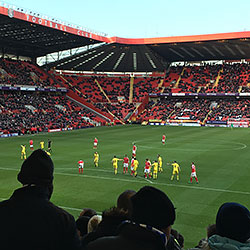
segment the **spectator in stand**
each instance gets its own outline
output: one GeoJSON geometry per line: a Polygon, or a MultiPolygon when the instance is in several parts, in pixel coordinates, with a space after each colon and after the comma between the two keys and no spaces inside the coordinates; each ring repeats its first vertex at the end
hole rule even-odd
{"type": "Polygon", "coordinates": [[[87,216],[91,218],[92,216],[97,215],[96,211],[93,209],[89,208],[85,208],[81,211],[80,216],[87,216]]]}
{"type": "Polygon", "coordinates": [[[78,234],[81,240],[88,232],[88,223],[90,219],[90,217],[86,216],[80,216],[76,221],[76,225],[78,234]]]}
{"type": "Polygon", "coordinates": [[[123,209],[112,207],[111,209],[105,210],[102,214],[102,219],[95,230],[89,233],[83,237],[82,243],[83,247],[85,247],[92,242],[99,238],[101,238],[107,236],[116,236],[117,234],[118,228],[120,224],[124,221],[129,219],[128,211],[124,211],[123,209]]]}
{"type": "Polygon", "coordinates": [[[122,193],[119,196],[117,200],[117,207],[112,207],[111,209],[105,210],[102,214],[102,220],[95,231],[88,234],[84,236],[82,243],[83,246],[86,246],[91,242],[99,238],[106,236],[113,236],[117,235],[118,226],[124,221],[129,219],[129,216],[128,211],[131,210],[131,198],[136,192],[133,190],[127,190],[122,193]]]}
{"type": "Polygon", "coordinates": [[[86,234],[87,236],[88,230],[88,223],[91,218],[92,217],[96,215],[97,215],[96,211],[90,208],[84,208],[81,212],[79,217],[76,221],[76,225],[79,237],[82,239],[86,234]]]}
{"type": "Polygon", "coordinates": [[[222,204],[217,213],[215,229],[213,228],[211,229],[212,233],[210,231],[210,236],[207,241],[208,242],[203,243],[201,247],[195,248],[193,249],[212,250],[225,250],[230,249],[245,250],[250,249],[250,212],[247,208],[240,204],[231,202],[222,204]]]}
{"type": "Polygon", "coordinates": [[[1,249],[8,249],[12,250],[21,249],[73,249],[80,249],[81,246],[79,238],[77,234],[75,222],[73,216],[49,201],[53,191],[53,176],[54,166],[52,160],[45,152],[40,149],[33,152],[23,163],[20,171],[17,177],[18,181],[22,183],[22,187],[14,191],[10,199],[0,202],[0,221],[1,249]]]}
{"type": "Polygon", "coordinates": [[[132,207],[131,201],[131,197],[136,194],[136,191],[132,190],[127,190],[125,191],[119,195],[118,199],[117,200],[117,208],[122,209],[125,211],[127,211],[131,210],[131,205],[132,207]]]}
{"type": "Polygon", "coordinates": [[[132,204],[131,215],[131,221],[124,221],[118,230],[118,235],[114,237],[103,237],[89,244],[87,250],[104,249],[108,249],[110,250],[115,249],[124,250],[122,249],[138,250],[142,249],[144,250],[151,249],[149,250],[160,249],[181,249],[177,241],[174,241],[173,236],[170,234],[171,230],[171,225],[173,225],[175,220],[175,209],[173,204],[166,194],[161,191],[160,190],[150,186],[145,186],[139,190],[136,194],[131,197],[132,204]],[[168,245],[168,241],[174,242],[168,245]]]}

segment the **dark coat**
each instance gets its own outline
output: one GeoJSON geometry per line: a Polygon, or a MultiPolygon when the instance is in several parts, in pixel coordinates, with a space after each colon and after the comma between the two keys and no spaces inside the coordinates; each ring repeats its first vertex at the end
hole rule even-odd
{"type": "Polygon", "coordinates": [[[123,250],[166,250],[164,243],[160,236],[156,233],[150,230],[135,224],[127,223],[120,226],[118,236],[103,237],[94,241],[89,243],[86,250],[118,250],[116,249],[123,250]]]}
{"type": "Polygon", "coordinates": [[[28,186],[15,190],[10,199],[2,202],[0,202],[0,248],[3,249],[14,250],[18,249],[31,250],[52,250],[56,249],[61,250],[71,250],[80,249],[80,241],[76,231],[75,222],[73,216],[49,201],[49,191],[47,187],[28,186]]]}

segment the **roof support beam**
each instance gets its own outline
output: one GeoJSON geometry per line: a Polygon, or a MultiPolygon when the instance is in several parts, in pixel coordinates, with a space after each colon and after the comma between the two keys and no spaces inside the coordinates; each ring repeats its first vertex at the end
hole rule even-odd
{"type": "Polygon", "coordinates": [[[184,47],[180,47],[180,49],[193,58],[196,57],[194,55],[185,48],[184,47]]]}
{"type": "Polygon", "coordinates": [[[191,50],[192,50],[202,57],[204,57],[204,56],[201,52],[194,48],[191,48],[191,50]]]}
{"type": "Polygon", "coordinates": [[[135,51],[133,54],[133,67],[136,72],[137,69],[137,56],[135,51]]]}
{"type": "Polygon", "coordinates": [[[184,56],[178,52],[171,48],[169,48],[169,50],[177,55],[182,58],[184,58],[184,56]]]}
{"type": "Polygon", "coordinates": [[[235,46],[238,51],[243,55],[245,55],[245,54],[241,48],[240,49],[239,45],[236,44],[235,46]]]}
{"type": "Polygon", "coordinates": [[[218,53],[222,56],[224,56],[224,55],[217,47],[213,45],[212,48],[218,53]]]}
{"type": "Polygon", "coordinates": [[[117,68],[124,57],[125,55],[124,51],[122,54],[121,52],[121,54],[113,68],[114,71],[116,68],[117,68]]]}
{"type": "Polygon", "coordinates": [[[155,64],[152,59],[148,53],[145,53],[146,56],[149,62],[154,69],[156,69],[157,68],[155,64]]]}
{"type": "Polygon", "coordinates": [[[208,53],[214,57],[215,57],[215,54],[210,50],[208,50],[210,49],[205,46],[203,46],[203,50],[204,48],[208,53]]]}
{"type": "Polygon", "coordinates": [[[231,52],[231,54],[235,56],[236,54],[235,53],[228,45],[224,45],[226,49],[230,52],[231,52]]]}

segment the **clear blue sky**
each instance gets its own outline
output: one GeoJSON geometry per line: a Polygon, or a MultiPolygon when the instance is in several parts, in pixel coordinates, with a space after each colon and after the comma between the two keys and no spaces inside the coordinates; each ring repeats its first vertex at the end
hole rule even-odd
{"type": "Polygon", "coordinates": [[[215,33],[243,31],[250,31],[250,0],[154,0],[71,0],[9,0],[4,2],[11,4],[64,20],[68,22],[106,33],[111,36],[116,36],[130,38],[163,37],[170,36],[208,34],[215,33]]]}

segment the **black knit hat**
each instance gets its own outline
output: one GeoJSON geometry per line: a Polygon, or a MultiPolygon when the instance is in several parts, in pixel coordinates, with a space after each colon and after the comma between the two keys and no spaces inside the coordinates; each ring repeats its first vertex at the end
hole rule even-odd
{"type": "Polygon", "coordinates": [[[52,161],[48,154],[44,151],[40,149],[38,149],[33,152],[23,163],[21,167],[21,169],[17,177],[18,181],[22,183],[23,184],[31,184],[44,185],[48,185],[52,184],[53,180],[53,176],[54,166],[52,161]]]}
{"type": "Polygon", "coordinates": [[[216,231],[218,235],[242,242],[246,242],[250,237],[250,213],[248,209],[242,205],[237,203],[224,203],[219,209],[217,214],[216,221],[216,231]]]}
{"type": "Polygon", "coordinates": [[[174,223],[176,217],[175,213],[175,209],[173,204],[166,194],[160,190],[155,188],[151,186],[144,186],[134,195],[131,198],[133,208],[132,209],[132,219],[134,222],[149,225],[158,229],[166,228],[174,223]]]}

